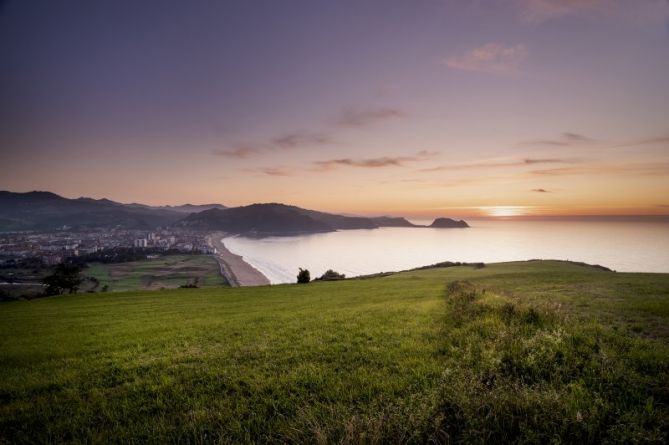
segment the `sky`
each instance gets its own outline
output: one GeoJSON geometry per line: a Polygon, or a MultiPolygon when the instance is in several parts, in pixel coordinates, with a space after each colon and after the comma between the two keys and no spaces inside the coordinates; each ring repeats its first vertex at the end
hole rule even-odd
{"type": "Polygon", "coordinates": [[[669,2],[665,0],[222,0],[218,1],[126,0],[0,0],[0,189],[15,191],[47,190],[69,197],[84,196],[150,204],[217,203],[233,206],[262,202],[281,202],[324,211],[369,215],[387,214],[414,217],[461,216],[669,214],[669,2]]]}

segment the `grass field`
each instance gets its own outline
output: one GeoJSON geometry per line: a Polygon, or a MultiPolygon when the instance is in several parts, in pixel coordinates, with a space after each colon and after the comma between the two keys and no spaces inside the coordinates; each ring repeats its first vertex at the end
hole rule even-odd
{"type": "Polygon", "coordinates": [[[198,255],[177,255],[133,262],[108,264],[94,263],[84,271],[85,275],[94,277],[99,280],[99,284],[95,290],[98,291],[106,285],[109,291],[123,291],[147,289],[177,288],[182,285],[189,284],[195,284],[200,287],[223,286],[227,284],[225,280],[221,275],[217,261],[212,256],[198,255]]]}
{"type": "Polygon", "coordinates": [[[283,442],[288,443],[666,443],[669,438],[669,274],[632,274],[607,272],[570,263],[538,262],[493,264],[481,269],[458,267],[405,272],[381,278],[248,288],[216,288],[73,295],[0,304],[0,442],[14,443],[74,442],[193,443],[283,442]]]}

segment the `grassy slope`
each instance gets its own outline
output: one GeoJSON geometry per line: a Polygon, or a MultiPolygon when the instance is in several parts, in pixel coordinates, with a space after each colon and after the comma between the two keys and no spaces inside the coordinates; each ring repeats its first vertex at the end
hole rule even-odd
{"type": "Polygon", "coordinates": [[[218,262],[212,257],[203,255],[177,255],[148,260],[125,263],[103,264],[99,263],[93,264],[83,273],[98,279],[100,283],[97,290],[108,284],[110,291],[123,291],[145,289],[176,288],[182,285],[192,283],[197,279],[198,286],[222,286],[226,284],[225,279],[220,275],[218,262]]]}
{"type": "Polygon", "coordinates": [[[566,441],[666,441],[669,427],[669,274],[614,274],[566,263],[532,262],[493,265],[479,270],[464,267],[408,272],[383,278],[256,288],[197,289],[67,296],[0,305],[0,439],[15,442],[131,440],[139,442],[214,441],[372,442],[377,441],[510,441],[547,442],[550,438],[566,441]]]}

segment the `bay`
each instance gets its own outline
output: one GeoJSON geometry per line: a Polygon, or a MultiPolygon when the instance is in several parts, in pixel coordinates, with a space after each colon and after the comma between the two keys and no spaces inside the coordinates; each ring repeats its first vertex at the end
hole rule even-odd
{"type": "Polygon", "coordinates": [[[346,230],[321,234],[256,239],[241,237],[226,237],[223,241],[230,251],[239,255],[269,278],[273,284],[295,282],[299,267],[309,269],[313,279],[330,268],[349,277],[382,272],[403,270],[444,261],[479,262],[498,262],[537,259],[555,259],[576,261],[602,265],[618,271],[633,272],[669,272],[669,222],[598,221],[544,221],[476,220],[470,222],[471,227],[466,229],[401,228],[383,228],[371,230],[346,230]]]}

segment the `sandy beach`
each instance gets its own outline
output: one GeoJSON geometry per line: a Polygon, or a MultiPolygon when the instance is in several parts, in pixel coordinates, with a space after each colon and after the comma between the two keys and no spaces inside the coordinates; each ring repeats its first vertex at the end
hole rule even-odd
{"type": "Polygon", "coordinates": [[[222,241],[226,233],[216,232],[206,237],[207,242],[217,249],[217,258],[221,268],[221,272],[225,277],[231,286],[251,286],[270,285],[269,279],[256,269],[243,260],[241,256],[234,254],[227,249],[222,241]]]}

